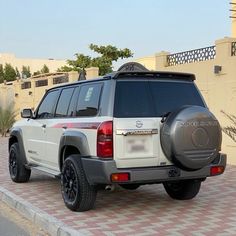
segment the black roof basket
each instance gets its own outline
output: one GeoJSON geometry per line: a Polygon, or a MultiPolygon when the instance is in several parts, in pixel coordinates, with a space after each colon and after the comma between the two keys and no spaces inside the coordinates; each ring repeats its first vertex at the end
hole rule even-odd
{"type": "Polygon", "coordinates": [[[148,72],[149,70],[145,67],[139,63],[135,62],[130,62],[123,64],[118,70],[118,72],[148,72]]]}

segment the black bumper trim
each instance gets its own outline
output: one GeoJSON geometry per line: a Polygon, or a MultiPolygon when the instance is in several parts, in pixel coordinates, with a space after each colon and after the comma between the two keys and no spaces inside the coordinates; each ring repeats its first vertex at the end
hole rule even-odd
{"type": "Polygon", "coordinates": [[[149,183],[160,183],[168,181],[172,181],[188,179],[204,179],[210,176],[210,168],[213,166],[222,166],[226,167],[226,161],[227,157],[226,154],[220,154],[220,157],[218,163],[211,164],[199,170],[191,171],[182,170],[175,166],[162,166],[154,167],[136,168],[118,169],[114,160],[103,160],[92,158],[82,158],[82,162],[83,166],[88,182],[93,185],[96,184],[112,184],[110,177],[112,173],[120,173],[124,172],[130,174],[130,181],[125,183],[138,183],[142,184],[149,183]]]}

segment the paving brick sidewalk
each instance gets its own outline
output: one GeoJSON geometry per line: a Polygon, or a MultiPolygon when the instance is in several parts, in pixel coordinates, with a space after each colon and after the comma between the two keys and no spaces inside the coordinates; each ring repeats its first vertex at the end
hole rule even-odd
{"type": "Polygon", "coordinates": [[[200,193],[194,200],[188,201],[178,201],[170,199],[163,189],[162,185],[149,185],[140,187],[138,190],[132,191],[124,190],[120,189],[112,193],[104,192],[99,192],[96,203],[96,209],[82,213],[72,212],[65,207],[60,192],[60,184],[58,180],[33,172],[30,182],[21,184],[16,184],[11,181],[9,177],[7,163],[8,154],[7,151],[7,139],[0,137],[0,186],[6,189],[31,204],[35,207],[59,220],[70,227],[85,235],[153,235],[194,235],[198,236],[203,235],[236,235],[236,166],[228,166],[226,172],[221,176],[207,179],[202,185],[200,193]]]}

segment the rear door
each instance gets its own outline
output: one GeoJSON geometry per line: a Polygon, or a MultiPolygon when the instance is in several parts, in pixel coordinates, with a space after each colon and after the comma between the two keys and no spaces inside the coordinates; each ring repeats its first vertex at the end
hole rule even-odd
{"type": "Polygon", "coordinates": [[[62,89],[59,99],[56,106],[54,118],[52,119],[47,120],[46,129],[46,153],[44,161],[46,165],[47,163],[52,169],[59,170],[58,160],[59,148],[60,140],[62,135],[68,127],[69,125],[73,120],[74,101],[76,97],[77,92],[74,97],[75,88],[71,87],[67,88],[62,89]]]}
{"type": "Polygon", "coordinates": [[[116,161],[118,168],[134,167],[157,166],[160,161],[159,134],[159,124],[160,118],[156,118],[155,115],[154,107],[151,103],[151,96],[149,90],[149,86],[147,81],[117,81],[116,85],[116,89],[114,111],[114,130],[115,134],[114,151],[114,158],[116,161]]]}
{"type": "Polygon", "coordinates": [[[114,157],[118,168],[141,167],[162,166],[171,164],[165,156],[162,150],[160,140],[160,133],[162,122],[161,123],[162,117],[184,105],[197,105],[204,106],[204,103],[195,86],[194,83],[187,81],[159,80],[149,79],[131,79],[121,79],[116,81],[116,88],[114,108],[114,157]]]}

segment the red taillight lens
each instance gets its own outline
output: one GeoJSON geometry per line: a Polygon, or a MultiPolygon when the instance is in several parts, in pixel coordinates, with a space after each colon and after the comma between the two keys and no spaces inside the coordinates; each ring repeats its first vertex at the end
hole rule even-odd
{"type": "Polygon", "coordinates": [[[111,121],[105,121],[107,122],[103,122],[98,128],[97,135],[97,155],[98,157],[107,158],[111,158],[113,155],[113,122],[111,121]]]}
{"type": "Polygon", "coordinates": [[[129,181],[130,177],[129,178],[129,173],[115,173],[111,175],[111,181],[114,182],[125,182],[129,181]]]}
{"type": "Polygon", "coordinates": [[[211,167],[211,168],[210,172],[211,176],[222,174],[224,171],[224,167],[222,166],[215,166],[211,167]]]}

